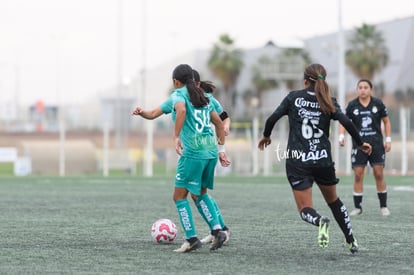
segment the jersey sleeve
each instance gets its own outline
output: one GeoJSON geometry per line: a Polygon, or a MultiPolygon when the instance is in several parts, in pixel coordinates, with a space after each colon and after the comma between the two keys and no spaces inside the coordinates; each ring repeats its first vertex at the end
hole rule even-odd
{"type": "Polygon", "coordinates": [[[164,114],[170,114],[173,110],[173,104],[171,96],[169,98],[162,103],[161,102],[160,108],[164,114]]]}
{"type": "Polygon", "coordinates": [[[184,96],[180,93],[176,92],[177,93],[174,93],[170,96],[172,101],[172,109],[174,109],[175,104],[179,102],[185,102],[185,100],[184,96]]]}
{"type": "Polygon", "coordinates": [[[215,111],[219,114],[221,114],[223,111],[223,109],[221,105],[217,99],[216,99],[212,96],[210,96],[209,99],[210,100],[213,107],[215,111]]]}
{"type": "Polygon", "coordinates": [[[386,107],[382,101],[380,101],[380,117],[383,118],[388,116],[388,111],[386,107]]]}

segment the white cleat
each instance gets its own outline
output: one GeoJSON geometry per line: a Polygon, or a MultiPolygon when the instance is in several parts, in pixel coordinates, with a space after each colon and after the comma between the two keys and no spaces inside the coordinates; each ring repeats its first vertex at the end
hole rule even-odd
{"type": "Polygon", "coordinates": [[[201,238],[201,243],[204,244],[208,244],[212,242],[214,238],[214,236],[210,234],[206,236],[202,239],[201,238]]]}
{"type": "Polygon", "coordinates": [[[391,214],[388,208],[387,207],[384,207],[380,208],[380,209],[382,216],[389,216],[391,214]]]}
{"type": "Polygon", "coordinates": [[[362,214],[362,209],[360,208],[356,208],[352,210],[349,214],[351,216],[357,216],[361,214],[362,214]]]}
{"type": "Polygon", "coordinates": [[[198,239],[192,244],[186,240],[182,245],[180,248],[174,250],[174,252],[181,253],[186,253],[197,249],[202,247],[202,243],[198,239]]]}
{"type": "Polygon", "coordinates": [[[228,244],[230,240],[231,233],[229,229],[228,229],[223,232],[226,234],[226,238],[224,242],[223,241],[223,245],[228,245],[228,244]]]}

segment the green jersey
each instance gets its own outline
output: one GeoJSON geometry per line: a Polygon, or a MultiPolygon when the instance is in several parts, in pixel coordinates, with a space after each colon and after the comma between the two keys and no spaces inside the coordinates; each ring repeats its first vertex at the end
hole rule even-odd
{"type": "Polygon", "coordinates": [[[210,113],[216,111],[211,99],[213,97],[209,97],[210,103],[202,107],[194,107],[191,103],[187,88],[188,87],[184,87],[174,90],[170,97],[172,108],[166,107],[170,104],[168,100],[162,104],[161,110],[170,110],[174,122],[176,118],[176,114],[174,106],[178,103],[181,102],[185,103],[186,115],[183,127],[180,133],[180,139],[183,147],[182,156],[190,158],[205,159],[212,159],[217,158],[218,154],[216,138],[210,122],[210,113]]]}
{"type": "MultiPolygon", "coordinates": [[[[164,114],[168,114],[173,113],[174,117],[175,117],[173,104],[171,96],[168,99],[163,102],[160,106],[161,109],[164,114]]],[[[212,96],[211,94],[205,93],[205,96],[209,98],[210,102],[213,106],[214,110],[219,114],[223,113],[223,109],[221,105],[217,100],[217,99],[212,96]]]]}

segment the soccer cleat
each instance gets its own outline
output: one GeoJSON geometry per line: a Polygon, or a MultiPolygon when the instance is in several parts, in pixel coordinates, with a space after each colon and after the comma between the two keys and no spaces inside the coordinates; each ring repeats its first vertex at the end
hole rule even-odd
{"type": "Polygon", "coordinates": [[[226,236],[225,231],[220,230],[220,231],[217,232],[214,237],[210,246],[210,251],[213,251],[218,249],[222,247],[223,244],[226,239],[226,236]]]}
{"type": "Polygon", "coordinates": [[[318,243],[320,248],[325,248],[328,246],[329,242],[329,232],[328,232],[330,220],[326,217],[321,217],[320,219],[319,226],[318,243]]]}
{"type": "Polygon", "coordinates": [[[207,244],[212,242],[214,238],[215,237],[211,234],[210,234],[206,236],[202,239],[201,238],[201,243],[203,244],[207,244]]]}
{"type": "Polygon", "coordinates": [[[197,249],[202,247],[202,244],[199,239],[196,239],[192,244],[187,240],[185,240],[185,241],[180,248],[174,250],[174,252],[181,253],[185,253],[196,250],[197,249]]]}
{"type": "MultiPolygon", "coordinates": [[[[201,243],[203,244],[207,244],[212,242],[214,238],[215,237],[211,234],[210,234],[206,236],[202,239],[201,238],[201,243]]],[[[230,237],[231,233],[229,229],[226,229],[222,231],[226,234],[226,238],[224,242],[223,241],[223,245],[228,245],[229,241],[230,241],[230,237]]]]}
{"type": "Polygon", "coordinates": [[[356,216],[362,214],[362,208],[356,208],[352,210],[349,215],[352,216],[356,216]]]}
{"type": "Polygon", "coordinates": [[[223,245],[228,245],[228,244],[230,240],[231,233],[229,229],[227,228],[228,229],[224,230],[225,235],[226,233],[226,238],[224,242],[223,241],[223,245]]]}
{"type": "Polygon", "coordinates": [[[384,207],[380,208],[380,209],[382,216],[389,216],[391,214],[388,208],[387,207],[384,207]]]}
{"type": "Polygon", "coordinates": [[[346,241],[345,245],[349,250],[350,248],[351,253],[353,254],[358,252],[358,244],[356,239],[354,237],[354,241],[351,243],[347,243],[346,241]]]}

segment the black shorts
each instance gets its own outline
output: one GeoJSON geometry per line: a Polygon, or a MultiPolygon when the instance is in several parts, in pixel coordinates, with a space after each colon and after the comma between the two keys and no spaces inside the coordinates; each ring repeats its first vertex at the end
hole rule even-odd
{"type": "Polygon", "coordinates": [[[335,185],[340,181],[336,176],[335,169],[333,165],[329,167],[309,167],[299,166],[286,162],[286,171],[287,177],[292,189],[297,190],[303,190],[313,186],[313,182],[322,185],[335,185]]]}
{"type": "Polygon", "coordinates": [[[371,167],[375,165],[380,165],[385,166],[385,149],[383,144],[372,144],[372,151],[371,155],[369,155],[356,148],[353,148],[351,154],[351,159],[352,167],[365,167],[369,161],[371,167]]]}

